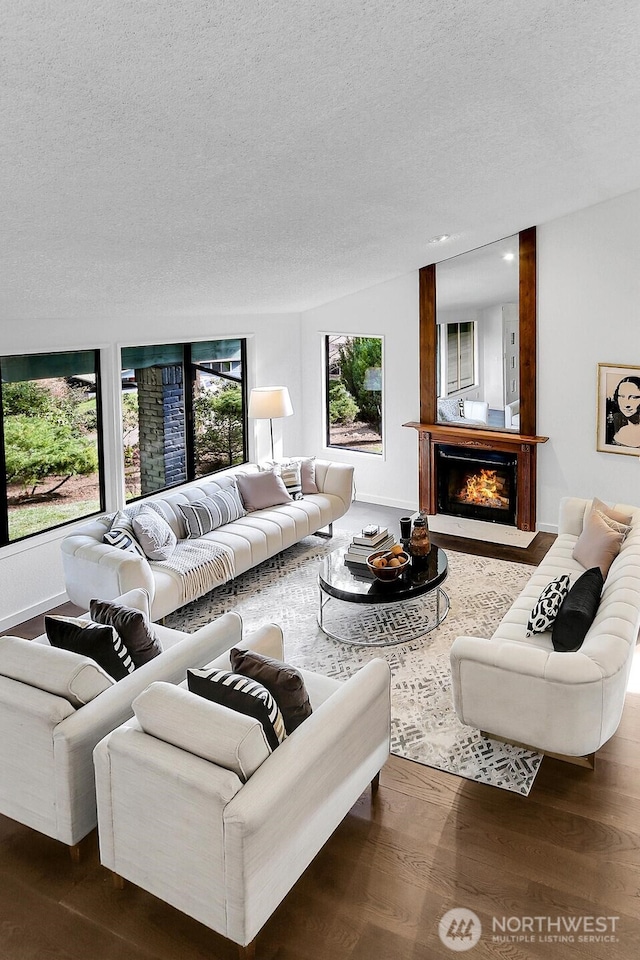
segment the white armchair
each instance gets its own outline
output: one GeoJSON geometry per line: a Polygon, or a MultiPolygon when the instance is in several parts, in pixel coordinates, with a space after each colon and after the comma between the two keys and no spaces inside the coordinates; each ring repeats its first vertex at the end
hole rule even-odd
{"type": "Polygon", "coordinates": [[[519,429],[520,423],[520,402],[519,399],[506,404],[504,409],[505,415],[505,428],[519,429]]]}
{"type": "MultiPolygon", "coordinates": [[[[222,651],[242,640],[242,621],[238,615],[229,613],[191,635],[155,625],[164,652],[115,684],[91,659],[49,646],[45,636],[32,641],[9,637],[0,640],[0,813],[70,846],[75,860],[79,855],[79,843],[97,824],[92,751],[97,743],[109,732],[132,716],[132,702],[153,680],[177,683],[185,678],[187,667],[203,666],[222,651]]],[[[148,595],[139,589],[118,599],[120,603],[148,612],[148,595]]]]}
{"type": "MultiPolygon", "coordinates": [[[[301,670],[314,712],[273,752],[260,756],[261,724],[180,688],[155,683],[134,704],[136,719],[112,732],[95,748],[95,758],[101,862],[119,877],[128,879],[239,945],[241,957],[254,956],[256,935],[370,782],[375,788],[378,774],[388,756],[390,737],[390,672],[386,661],[375,658],[344,683],[301,670]]],[[[271,625],[251,647],[278,659],[283,659],[281,631],[271,625]]],[[[228,654],[212,665],[229,670],[228,654]]]]}

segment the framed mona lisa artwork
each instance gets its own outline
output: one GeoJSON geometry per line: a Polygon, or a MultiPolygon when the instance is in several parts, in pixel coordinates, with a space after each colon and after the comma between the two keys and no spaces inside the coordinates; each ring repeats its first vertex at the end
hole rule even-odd
{"type": "Polygon", "coordinates": [[[597,451],[640,456],[640,367],[619,366],[598,363],[597,408],[597,451]]]}

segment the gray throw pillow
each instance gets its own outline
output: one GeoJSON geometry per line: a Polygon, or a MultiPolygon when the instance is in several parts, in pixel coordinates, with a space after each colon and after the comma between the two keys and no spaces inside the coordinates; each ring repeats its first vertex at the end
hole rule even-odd
{"type": "Polygon", "coordinates": [[[140,512],[133,519],[132,523],[134,533],[146,557],[151,560],[160,561],[168,559],[174,551],[177,544],[177,538],[167,521],[154,510],[147,506],[142,506],[140,512]]]}
{"type": "Polygon", "coordinates": [[[438,420],[449,422],[456,421],[461,419],[460,409],[458,400],[454,398],[444,398],[437,401],[438,420]]]}
{"type": "Polygon", "coordinates": [[[179,503],[178,507],[184,519],[187,539],[193,539],[198,538],[223,525],[238,519],[245,515],[245,510],[237,486],[235,482],[199,500],[195,500],[188,503],[179,503]]]}
{"type": "Polygon", "coordinates": [[[245,509],[249,512],[291,502],[292,498],[288,492],[282,479],[273,469],[253,474],[238,474],[237,479],[237,484],[245,509]]]}

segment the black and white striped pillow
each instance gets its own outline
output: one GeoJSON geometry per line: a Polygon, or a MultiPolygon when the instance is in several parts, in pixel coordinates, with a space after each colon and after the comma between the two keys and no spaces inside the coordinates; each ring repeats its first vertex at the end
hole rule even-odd
{"type": "Polygon", "coordinates": [[[135,537],[132,518],[122,511],[118,511],[113,518],[110,528],[103,536],[103,542],[123,550],[127,552],[131,552],[144,557],[145,553],[135,537]]]}
{"type": "Polygon", "coordinates": [[[52,615],[46,615],[45,620],[45,630],[50,644],[91,658],[107,673],[117,681],[122,679],[134,671],[135,667],[128,650],[114,626],[100,625],[93,622],[77,618],[52,615]]]}
{"type": "Polygon", "coordinates": [[[187,671],[187,684],[190,691],[205,698],[256,719],[262,724],[270,749],[275,749],[286,737],[285,724],[280,710],[273,696],[263,685],[248,677],[215,668],[192,669],[187,671]]]}
{"type": "Polygon", "coordinates": [[[177,504],[184,518],[187,538],[198,538],[225,524],[244,516],[246,512],[242,504],[236,483],[199,500],[177,504]]]}
{"type": "Polygon", "coordinates": [[[547,631],[553,626],[561,606],[570,589],[570,576],[563,575],[549,583],[544,587],[530,615],[525,636],[529,636],[547,631]]]}

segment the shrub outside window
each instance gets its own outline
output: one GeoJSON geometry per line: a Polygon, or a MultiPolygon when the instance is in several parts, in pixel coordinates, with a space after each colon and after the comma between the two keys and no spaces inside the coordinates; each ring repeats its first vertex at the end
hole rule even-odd
{"type": "Polygon", "coordinates": [[[99,399],[99,352],[94,350],[0,357],[1,396],[0,401],[0,457],[5,478],[5,492],[0,501],[0,544],[6,544],[59,526],[102,511],[104,507],[100,404],[99,399]]]}
{"type": "Polygon", "coordinates": [[[246,342],[237,338],[182,344],[166,344],[123,348],[121,353],[123,430],[126,500],[133,500],[246,461],[246,342]]]}
{"type": "Polygon", "coordinates": [[[381,455],[383,451],[382,420],[383,379],[382,372],[382,339],[377,337],[326,335],[325,340],[325,355],[327,446],[381,455]]]}

